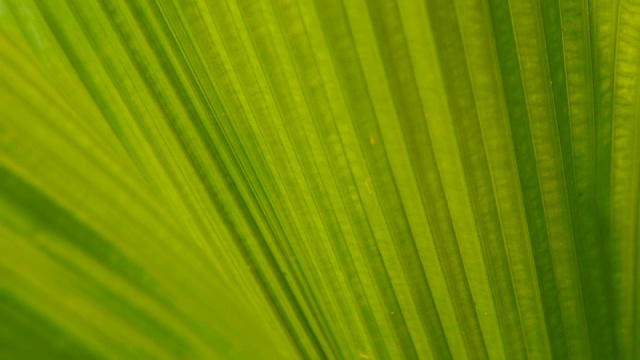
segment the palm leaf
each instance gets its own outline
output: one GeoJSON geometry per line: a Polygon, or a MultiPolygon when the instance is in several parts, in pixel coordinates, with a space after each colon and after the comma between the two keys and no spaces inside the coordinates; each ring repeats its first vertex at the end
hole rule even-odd
{"type": "Polygon", "coordinates": [[[632,1],[524,0],[261,0],[257,1],[169,0],[0,0],[0,358],[403,359],[525,359],[635,359],[640,336],[637,281],[640,166],[638,107],[639,6],[632,1]]]}

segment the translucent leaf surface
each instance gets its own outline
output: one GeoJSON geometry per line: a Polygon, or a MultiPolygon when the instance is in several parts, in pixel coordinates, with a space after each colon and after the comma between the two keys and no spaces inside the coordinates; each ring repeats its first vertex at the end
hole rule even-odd
{"type": "Polygon", "coordinates": [[[638,243],[640,171],[640,14],[640,5],[628,0],[135,0],[0,0],[0,359],[61,358],[340,359],[636,359],[640,354],[638,243]]]}

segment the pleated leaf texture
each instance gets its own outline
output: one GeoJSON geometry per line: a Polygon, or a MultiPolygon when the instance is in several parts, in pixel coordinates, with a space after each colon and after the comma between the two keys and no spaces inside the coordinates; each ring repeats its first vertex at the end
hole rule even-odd
{"type": "Polygon", "coordinates": [[[640,2],[628,0],[0,0],[0,359],[640,359],[639,215],[640,163],[640,2]]]}

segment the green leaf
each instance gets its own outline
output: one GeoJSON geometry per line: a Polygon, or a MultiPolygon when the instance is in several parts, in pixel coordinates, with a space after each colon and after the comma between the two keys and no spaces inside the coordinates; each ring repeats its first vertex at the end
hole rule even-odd
{"type": "Polygon", "coordinates": [[[0,359],[44,358],[361,359],[634,359],[640,356],[638,241],[640,170],[640,66],[640,9],[634,1],[576,0],[138,0],[0,0],[0,359]]]}

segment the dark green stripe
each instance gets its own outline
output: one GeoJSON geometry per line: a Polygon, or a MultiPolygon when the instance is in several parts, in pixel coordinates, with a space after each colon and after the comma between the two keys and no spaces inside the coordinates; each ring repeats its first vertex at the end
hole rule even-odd
{"type": "Polygon", "coordinates": [[[518,54],[516,46],[509,6],[509,2],[505,0],[489,0],[491,17],[502,78],[502,83],[511,127],[512,139],[514,146],[527,221],[541,295],[549,340],[554,358],[563,359],[567,358],[567,351],[565,335],[560,309],[560,305],[550,249],[541,191],[529,119],[518,54]]]}

